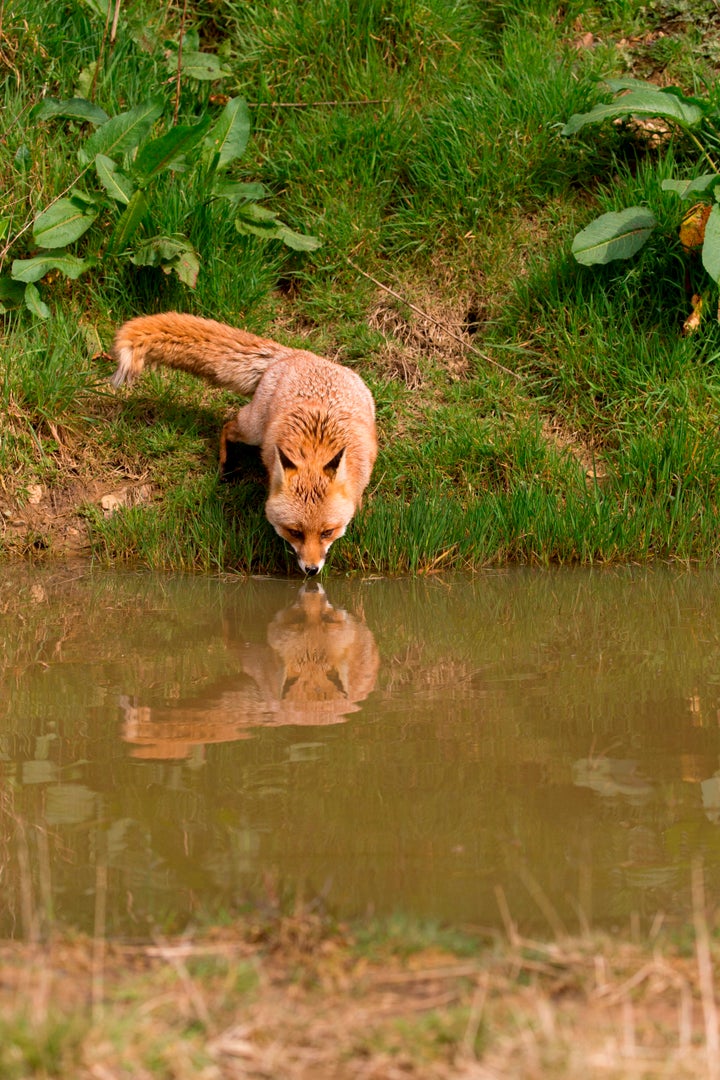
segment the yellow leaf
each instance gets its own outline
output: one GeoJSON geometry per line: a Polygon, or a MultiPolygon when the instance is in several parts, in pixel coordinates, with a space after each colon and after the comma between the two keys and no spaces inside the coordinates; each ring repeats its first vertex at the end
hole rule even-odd
{"type": "Polygon", "coordinates": [[[691,250],[702,245],[704,238],[706,223],[712,208],[708,203],[699,203],[692,207],[683,217],[679,232],[680,241],[686,250],[691,250]]]}
{"type": "Polygon", "coordinates": [[[685,321],[683,325],[683,331],[686,335],[692,333],[699,328],[702,316],[703,300],[701,296],[696,294],[692,296],[691,304],[693,309],[692,312],[685,321]]]}

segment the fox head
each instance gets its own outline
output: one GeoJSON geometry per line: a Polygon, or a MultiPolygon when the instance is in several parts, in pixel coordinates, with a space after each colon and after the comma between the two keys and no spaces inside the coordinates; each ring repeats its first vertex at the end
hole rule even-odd
{"type": "Polygon", "coordinates": [[[290,458],[280,447],[276,445],[274,463],[270,477],[270,490],[265,509],[267,518],[278,534],[292,546],[297,556],[300,569],[311,577],[322,570],[331,543],[343,535],[358,505],[348,475],[345,448],[326,459],[326,451],[320,450],[320,460],[311,460],[299,455],[297,461],[290,458]]]}

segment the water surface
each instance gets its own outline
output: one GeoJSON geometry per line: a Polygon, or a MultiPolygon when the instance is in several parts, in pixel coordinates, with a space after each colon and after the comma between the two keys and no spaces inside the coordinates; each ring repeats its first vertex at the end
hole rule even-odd
{"type": "Polygon", "coordinates": [[[21,569],[0,570],[0,872],[0,934],[33,934],[55,921],[91,931],[101,914],[107,933],[141,935],[250,905],[271,906],[300,892],[343,917],[396,912],[473,925],[500,925],[499,895],[520,927],[627,926],[629,918],[686,917],[691,861],[701,857],[709,888],[720,883],[720,578],[714,573],[663,570],[490,571],[471,579],[362,580],[327,579],[324,592],[286,581],[93,572],[87,567],[21,569]]]}

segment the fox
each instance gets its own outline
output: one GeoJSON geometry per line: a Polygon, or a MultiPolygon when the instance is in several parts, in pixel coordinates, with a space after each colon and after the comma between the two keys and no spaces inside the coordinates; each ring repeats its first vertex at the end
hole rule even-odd
{"type": "Polygon", "coordinates": [[[351,369],[306,350],[291,348],[212,319],[173,312],[131,318],[117,330],[110,355],[118,365],[110,381],[116,387],[132,383],[146,367],[161,365],[190,372],[209,383],[251,398],[222,429],[219,454],[221,471],[225,469],[229,442],[258,446],[267,475],[268,491],[264,512],[276,533],[293,547],[301,571],[310,578],[322,571],[331,543],[343,536],[358,508],[371,477],[378,450],[374,398],[366,383],[351,369]]]}

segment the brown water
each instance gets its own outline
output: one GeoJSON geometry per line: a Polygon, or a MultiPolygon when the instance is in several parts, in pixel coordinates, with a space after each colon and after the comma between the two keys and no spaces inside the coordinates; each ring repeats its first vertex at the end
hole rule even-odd
{"type": "Polygon", "coordinates": [[[54,921],[90,930],[99,917],[110,935],[182,927],[190,917],[277,903],[300,892],[341,916],[398,913],[460,923],[499,925],[498,887],[520,927],[628,926],[628,918],[685,917],[692,860],[701,857],[709,889],[720,884],[720,577],[711,572],[574,570],[487,572],[473,579],[327,580],[325,593],[302,588],[300,581],[244,580],[97,572],[85,567],[27,570],[0,571],[0,874],[0,935],[35,934],[54,921]]]}

